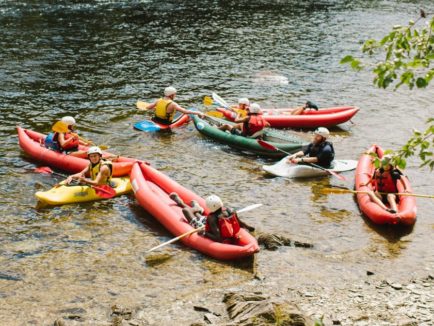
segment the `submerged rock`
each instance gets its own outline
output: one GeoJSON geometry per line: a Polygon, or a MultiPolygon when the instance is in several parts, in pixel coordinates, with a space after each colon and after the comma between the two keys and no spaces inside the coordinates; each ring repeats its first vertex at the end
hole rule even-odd
{"type": "Polygon", "coordinates": [[[279,247],[284,246],[290,246],[308,248],[313,248],[313,244],[290,239],[284,236],[278,235],[276,234],[259,232],[257,236],[257,239],[259,244],[264,246],[266,248],[264,249],[273,250],[277,250],[279,247]]]}
{"type": "Polygon", "coordinates": [[[227,293],[224,297],[223,301],[226,305],[226,308],[231,321],[237,325],[251,326],[262,325],[308,326],[312,326],[315,324],[313,320],[302,313],[298,307],[298,306],[282,299],[273,299],[259,293],[249,293],[245,294],[227,293]]]}

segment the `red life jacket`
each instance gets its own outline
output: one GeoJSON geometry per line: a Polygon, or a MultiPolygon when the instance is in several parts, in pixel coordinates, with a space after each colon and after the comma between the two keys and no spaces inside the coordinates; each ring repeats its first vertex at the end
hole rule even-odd
{"type": "Polygon", "coordinates": [[[250,115],[248,121],[245,121],[243,125],[243,134],[246,136],[251,136],[257,132],[263,130],[266,124],[266,120],[264,119],[262,115],[252,114],[254,115],[250,115]]]}
{"type": "Polygon", "coordinates": [[[71,138],[76,138],[70,142],[70,143],[65,146],[62,146],[62,149],[65,150],[78,149],[79,143],[79,139],[74,135],[76,134],[69,133],[65,133],[64,135],[64,139],[65,141],[71,138]]]}
{"type": "Polygon", "coordinates": [[[397,193],[398,191],[396,183],[397,182],[393,179],[391,174],[392,170],[390,170],[387,172],[380,173],[382,172],[380,170],[376,170],[374,176],[374,180],[373,185],[375,189],[379,192],[393,193],[397,193]]]}
{"type": "MultiPolygon", "coordinates": [[[[235,212],[230,215],[226,208],[222,208],[222,210],[218,217],[218,224],[220,232],[221,237],[223,240],[236,238],[236,237],[240,230],[240,227],[236,212],[235,212]]],[[[205,226],[205,230],[206,232],[210,232],[210,228],[208,223],[206,223],[205,226]]]]}

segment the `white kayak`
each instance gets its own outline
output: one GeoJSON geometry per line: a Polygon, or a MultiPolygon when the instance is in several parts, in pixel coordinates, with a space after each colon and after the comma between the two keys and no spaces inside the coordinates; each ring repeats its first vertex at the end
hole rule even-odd
{"type": "MultiPolygon", "coordinates": [[[[263,170],[272,175],[277,176],[291,178],[306,178],[310,177],[323,176],[328,174],[328,172],[324,170],[308,165],[300,164],[294,164],[287,161],[289,157],[285,157],[275,164],[273,165],[262,165],[263,170]]],[[[338,173],[343,172],[353,170],[357,167],[357,160],[334,160],[332,163],[332,169],[326,169],[338,173]]]]}

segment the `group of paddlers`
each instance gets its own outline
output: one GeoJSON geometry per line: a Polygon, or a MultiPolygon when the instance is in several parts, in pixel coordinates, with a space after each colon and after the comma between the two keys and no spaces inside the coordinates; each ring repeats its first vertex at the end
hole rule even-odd
{"type": "MultiPolygon", "coordinates": [[[[82,171],[68,177],[67,184],[75,180],[83,184],[96,185],[110,185],[110,179],[112,175],[112,167],[111,160],[101,158],[103,154],[100,148],[96,146],[90,147],[87,152],[81,151],[78,145],[92,145],[91,142],[84,142],[74,131],[76,122],[73,117],[68,116],[62,118],[61,122],[66,126],[66,130],[49,134],[46,140],[46,146],[54,150],[70,155],[89,158],[89,165],[82,171]]],[[[251,230],[254,229],[240,221],[235,211],[224,206],[222,201],[217,195],[212,195],[206,198],[206,207],[209,214],[204,216],[205,209],[196,202],[192,202],[190,206],[184,203],[175,192],[169,195],[182,209],[185,217],[190,224],[196,228],[204,227],[203,235],[215,241],[235,243],[241,226],[251,230]]],[[[396,196],[397,190],[396,182],[402,174],[400,170],[392,165],[390,157],[386,156],[381,160],[381,166],[377,168],[368,184],[372,184],[374,190],[369,193],[372,200],[385,209],[391,212],[397,212],[396,196]],[[385,205],[389,203],[390,209],[385,205]]],[[[225,124],[220,127],[221,130],[247,137],[261,137],[264,129],[270,126],[263,117],[259,104],[250,102],[246,97],[238,100],[238,105],[230,108],[237,114],[234,125],[225,124]]],[[[320,127],[314,131],[313,141],[301,151],[288,156],[288,161],[295,164],[305,164],[314,163],[325,168],[330,168],[335,156],[333,145],[328,139],[330,135],[328,128],[320,127]]],[[[159,123],[172,124],[176,110],[186,114],[192,114],[203,116],[201,112],[184,109],[174,101],[176,94],[176,88],[168,87],[163,91],[165,96],[148,105],[146,110],[155,110],[153,119],[159,123]]],[[[308,102],[300,108],[295,109],[295,114],[301,114],[307,107],[312,107],[312,103],[308,102]]]]}

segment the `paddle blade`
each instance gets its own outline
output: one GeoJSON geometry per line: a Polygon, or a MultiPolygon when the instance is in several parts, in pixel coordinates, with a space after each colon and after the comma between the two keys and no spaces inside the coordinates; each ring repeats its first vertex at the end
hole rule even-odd
{"type": "Polygon", "coordinates": [[[102,185],[100,186],[92,186],[92,187],[95,191],[96,195],[102,198],[107,198],[105,199],[112,198],[117,195],[114,189],[108,185],[102,185]]]}
{"type": "Polygon", "coordinates": [[[267,142],[260,139],[257,140],[257,141],[259,145],[266,149],[274,151],[277,151],[280,150],[271,144],[267,142]]]}
{"type": "Polygon", "coordinates": [[[52,131],[59,133],[66,133],[70,131],[68,127],[68,125],[61,121],[57,121],[52,127],[52,131]]]}
{"type": "Polygon", "coordinates": [[[140,110],[146,111],[148,106],[149,106],[150,103],[142,101],[137,101],[136,104],[136,108],[140,110]]]}
{"type": "Polygon", "coordinates": [[[226,108],[230,107],[229,106],[226,101],[221,98],[220,96],[213,92],[212,94],[212,98],[214,101],[215,102],[222,106],[226,108]]]}
{"type": "Polygon", "coordinates": [[[322,188],[321,191],[322,193],[327,194],[333,193],[336,194],[343,194],[353,193],[357,192],[349,189],[339,188],[322,188]]]}
{"type": "Polygon", "coordinates": [[[40,173],[51,174],[53,173],[53,171],[50,167],[46,166],[44,167],[39,167],[34,169],[34,172],[40,173]]]}
{"type": "Polygon", "coordinates": [[[224,117],[223,113],[222,113],[218,111],[210,111],[206,112],[206,115],[213,117],[220,118],[224,118],[224,117]]]}
{"type": "Polygon", "coordinates": [[[206,106],[209,106],[214,104],[214,100],[210,97],[209,96],[205,96],[203,100],[203,104],[206,106]]]}
{"type": "Polygon", "coordinates": [[[161,128],[156,124],[152,121],[148,120],[145,120],[134,124],[134,128],[141,131],[148,132],[152,132],[159,131],[161,128]]]}
{"type": "Polygon", "coordinates": [[[244,208],[237,211],[237,214],[240,214],[257,208],[262,206],[264,204],[253,204],[251,205],[250,205],[244,208]]]}

